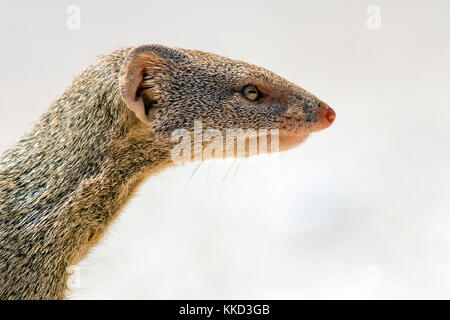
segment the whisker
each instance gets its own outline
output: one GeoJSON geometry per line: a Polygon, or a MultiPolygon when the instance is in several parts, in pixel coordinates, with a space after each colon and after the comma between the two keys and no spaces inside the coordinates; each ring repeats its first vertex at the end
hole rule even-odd
{"type": "Polygon", "coordinates": [[[222,213],[225,214],[224,205],[224,199],[223,195],[224,185],[225,180],[228,175],[236,162],[236,158],[234,158],[234,162],[231,165],[227,170],[226,173],[222,179],[221,188],[221,197],[222,213]]]}
{"type": "Polygon", "coordinates": [[[241,164],[243,163],[240,160],[242,159],[237,159],[236,164],[237,162],[237,166],[236,166],[234,171],[233,174],[233,178],[234,182],[236,182],[236,178],[241,164]]]}
{"type": "Polygon", "coordinates": [[[298,69],[296,69],[296,70],[293,77],[292,82],[295,83],[295,80],[298,74],[298,69]]]}
{"type": "Polygon", "coordinates": [[[212,166],[213,168],[214,162],[215,161],[210,161],[210,163],[207,174],[207,181],[209,181],[209,179],[212,166]]]}
{"type": "Polygon", "coordinates": [[[188,180],[183,193],[183,199],[184,199],[187,193],[187,191],[194,176],[200,167],[203,163],[203,161],[201,161],[193,171],[189,179],[190,180],[188,180]]]}

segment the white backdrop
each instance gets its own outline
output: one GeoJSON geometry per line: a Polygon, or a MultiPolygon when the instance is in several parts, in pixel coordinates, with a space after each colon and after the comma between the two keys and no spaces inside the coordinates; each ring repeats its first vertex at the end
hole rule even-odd
{"type": "Polygon", "coordinates": [[[275,157],[272,162],[237,160],[231,164],[208,162],[166,170],[146,182],[101,243],[78,267],[78,279],[71,298],[249,298],[450,298],[450,151],[449,147],[450,91],[450,3],[445,1],[227,1],[222,3],[211,1],[40,1],[27,4],[2,0],[0,8],[0,89],[0,147],[3,152],[18,139],[70,83],[74,76],[98,56],[124,46],[152,43],[210,51],[263,66],[296,83],[325,101],[336,110],[337,118],[332,127],[312,136],[300,147],[275,157]],[[67,25],[69,5],[80,8],[80,29],[71,30],[67,25]],[[380,12],[379,29],[373,29],[373,7],[380,12]]]}

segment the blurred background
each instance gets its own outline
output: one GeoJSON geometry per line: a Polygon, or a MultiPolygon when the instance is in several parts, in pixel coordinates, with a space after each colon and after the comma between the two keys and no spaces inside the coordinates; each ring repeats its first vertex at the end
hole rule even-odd
{"type": "Polygon", "coordinates": [[[230,162],[203,162],[170,169],[150,178],[141,188],[99,246],[77,266],[77,279],[70,295],[73,299],[109,298],[180,299],[428,298],[450,298],[450,107],[450,1],[280,1],[103,1],[59,0],[22,3],[2,0],[0,7],[0,34],[2,41],[0,53],[0,151],[4,151],[18,140],[71,82],[75,75],[101,55],[120,47],[152,43],[208,51],[266,67],[316,95],[335,109],[338,117],[332,127],[314,134],[300,147],[271,158],[240,159],[230,162]]]}

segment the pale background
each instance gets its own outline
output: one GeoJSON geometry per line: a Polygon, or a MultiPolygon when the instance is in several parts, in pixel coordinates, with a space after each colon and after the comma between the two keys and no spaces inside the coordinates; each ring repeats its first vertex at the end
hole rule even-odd
{"type": "Polygon", "coordinates": [[[2,0],[0,8],[0,116],[0,148],[3,152],[19,138],[71,82],[72,78],[98,56],[124,46],[152,43],[205,50],[263,66],[298,84],[330,104],[338,112],[335,124],[327,130],[315,134],[303,145],[272,160],[238,161],[228,164],[212,162],[189,165],[165,171],[150,179],[140,190],[101,244],[79,266],[79,274],[71,298],[140,298],[153,299],[176,298],[251,298],[450,298],[450,80],[450,1],[440,1],[184,1],[31,1],[27,3],[2,0]],[[69,30],[66,25],[68,5],[78,5],[81,10],[81,30],[69,30]],[[371,30],[366,26],[369,5],[378,5],[381,11],[381,30],[371,30]]]}

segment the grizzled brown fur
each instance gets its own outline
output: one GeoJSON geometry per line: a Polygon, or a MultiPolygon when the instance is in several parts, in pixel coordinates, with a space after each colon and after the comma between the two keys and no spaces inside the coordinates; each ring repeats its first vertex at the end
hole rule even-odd
{"type": "Polygon", "coordinates": [[[14,146],[0,157],[0,299],[64,299],[67,279],[66,268],[78,262],[99,239],[141,182],[152,173],[171,165],[170,152],[174,142],[170,142],[170,134],[177,128],[192,129],[194,120],[202,120],[203,126],[223,130],[230,128],[279,128],[282,142],[286,138],[286,149],[305,139],[308,133],[327,127],[329,123],[322,119],[326,105],[304,90],[266,70],[249,64],[194,50],[174,49],[156,45],[118,50],[101,58],[77,77],[72,84],[41,118],[34,128],[14,146]],[[240,90],[246,84],[254,84],[268,96],[259,101],[248,101],[241,95],[240,90]]]}

